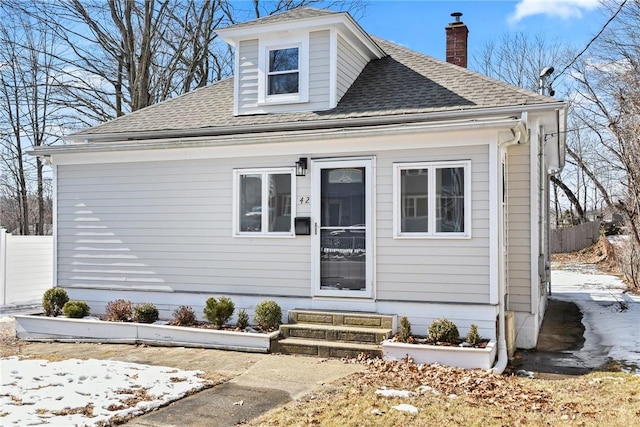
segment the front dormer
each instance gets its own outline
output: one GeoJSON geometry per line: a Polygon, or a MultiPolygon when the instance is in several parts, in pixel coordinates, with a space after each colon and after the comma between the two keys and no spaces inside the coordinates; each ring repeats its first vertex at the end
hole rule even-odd
{"type": "Polygon", "coordinates": [[[228,27],[217,31],[221,38],[235,48],[234,75],[234,115],[242,115],[329,110],[335,107],[369,61],[385,56],[384,52],[347,13],[321,10],[303,7],[291,11],[228,27]]]}

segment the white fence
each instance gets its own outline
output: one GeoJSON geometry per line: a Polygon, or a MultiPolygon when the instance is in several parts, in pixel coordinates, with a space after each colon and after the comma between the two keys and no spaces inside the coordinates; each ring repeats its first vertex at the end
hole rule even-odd
{"type": "Polygon", "coordinates": [[[7,233],[5,229],[0,229],[0,305],[18,305],[24,303],[30,303],[41,300],[43,292],[52,286],[53,276],[53,236],[15,236],[7,233]]]}

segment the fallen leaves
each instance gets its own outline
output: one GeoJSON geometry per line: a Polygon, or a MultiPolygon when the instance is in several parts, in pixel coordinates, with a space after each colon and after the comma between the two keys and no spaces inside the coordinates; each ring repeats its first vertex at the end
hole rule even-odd
{"type": "Polygon", "coordinates": [[[150,395],[147,389],[140,387],[133,388],[116,390],[116,394],[123,396],[119,399],[122,403],[128,407],[132,407],[136,406],[139,402],[146,401],[151,401],[157,398],[157,396],[150,395]]]}
{"type": "Polygon", "coordinates": [[[48,411],[57,416],[64,415],[68,415],[81,414],[89,418],[93,417],[94,405],[90,403],[84,406],[73,408],[67,408],[62,410],[52,411],[48,411]]]}
{"type": "Polygon", "coordinates": [[[369,359],[362,357],[356,361],[368,366],[368,370],[359,374],[358,384],[362,387],[368,386],[381,388],[385,387],[415,390],[418,395],[430,394],[431,395],[454,396],[465,399],[471,405],[483,404],[495,406],[505,410],[518,409],[525,406],[534,411],[548,411],[552,402],[552,395],[548,392],[525,387],[523,382],[515,377],[497,376],[487,371],[481,370],[471,370],[439,365],[427,365],[415,364],[410,361],[395,362],[378,359],[369,359]]]}
{"type": "Polygon", "coordinates": [[[362,356],[345,362],[366,365],[367,369],[325,386],[277,410],[249,422],[252,426],[302,426],[319,425],[353,427],[372,426],[516,426],[591,427],[610,426],[623,427],[640,425],[640,376],[618,373],[595,373],[584,376],[566,377],[559,379],[528,379],[515,376],[497,376],[481,370],[467,370],[435,365],[418,365],[406,362],[388,362],[362,356]],[[410,405],[418,410],[413,414],[393,408],[401,405],[410,405]]]}

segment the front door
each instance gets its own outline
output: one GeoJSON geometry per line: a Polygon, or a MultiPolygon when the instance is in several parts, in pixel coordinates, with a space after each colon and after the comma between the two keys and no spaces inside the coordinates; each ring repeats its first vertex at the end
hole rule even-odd
{"type": "Polygon", "coordinates": [[[373,216],[372,185],[372,159],[354,159],[334,160],[313,161],[313,209],[314,231],[314,294],[320,296],[334,296],[372,298],[372,259],[372,220],[373,216]]]}

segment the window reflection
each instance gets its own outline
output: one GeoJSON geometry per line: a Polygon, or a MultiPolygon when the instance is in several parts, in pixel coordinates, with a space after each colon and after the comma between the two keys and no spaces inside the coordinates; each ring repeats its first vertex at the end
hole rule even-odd
{"type": "Polygon", "coordinates": [[[321,201],[322,205],[321,220],[322,227],[345,227],[365,224],[365,191],[364,168],[347,169],[351,171],[358,171],[359,181],[347,180],[343,181],[332,179],[338,176],[345,176],[342,169],[323,169],[321,175],[321,201]]]}
{"type": "Polygon", "coordinates": [[[241,175],[240,180],[240,207],[239,211],[240,217],[240,231],[247,232],[260,232],[262,221],[262,176],[258,174],[253,175],[241,175]]]}
{"type": "Polygon", "coordinates": [[[401,208],[402,212],[401,219],[401,232],[428,232],[428,169],[407,169],[401,171],[401,208]]]}
{"type": "Polygon", "coordinates": [[[436,209],[437,213],[436,220],[436,232],[464,232],[464,168],[460,167],[455,168],[440,168],[436,170],[436,184],[437,200],[436,209]]]}
{"type": "Polygon", "coordinates": [[[366,291],[366,201],[364,168],[337,168],[335,169],[322,169],[321,177],[321,289],[366,291]]]}
{"type": "Polygon", "coordinates": [[[242,173],[238,174],[238,213],[239,231],[247,233],[292,233],[292,172],[259,172],[242,173]]]}
{"type": "Polygon", "coordinates": [[[289,94],[299,93],[299,48],[288,48],[286,49],[269,50],[268,90],[268,95],[289,94]]]}

